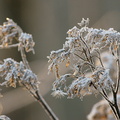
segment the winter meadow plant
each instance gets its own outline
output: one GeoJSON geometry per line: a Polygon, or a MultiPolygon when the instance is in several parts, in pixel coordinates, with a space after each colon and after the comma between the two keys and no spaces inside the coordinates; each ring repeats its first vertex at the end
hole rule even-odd
{"type": "MultiPolygon", "coordinates": [[[[94,105],[91,112],[88,116],[88,120],[120,120],[120,96],[119,92],[120,70],[120,47],[119,49],[120,43],[120,33],[111,28],[107,30],[90,28],[88,27],[89,23],[89,19],[82,19],[81,23],[78,22],[79,28],[75,26],[66,33],[68,34],[67,41],[63,44],[63,48],[56,51],[52,51],[48,57],[50,64],[48,68],[49,72],[55,72],[56,79],[53,84],[53,89],[52,96],[59,98],[66,96],[70,99],[77,97],[81,99],[86,95],[94,94],[96,95],[100,94],[104,99],[94,105]],[[67,73],[63,75],[60,74],[61,63],[65,63],[65,66],[73,69],[67,73]]],[[[29,93],[38,101],[48,115],[51,120],[58,120],[57,116],[53,112],[39,92],[39,81],[37,76],[31,69],[27,60],[26,55],[27,52],[31,52],[35,53],[34,48],[35,43],[34,42],[31,34],[24,33],[20,27],[11,19],[7,18],[7,22],[4,22],[0,27],[0,49],[6,49],[16,47],[21,54],[22,61],[18,62],[10,58],[4,59],[0,64],[0,77],[4,80],[0,82],[0,86],[12,87],[16,88],[16,85],[24,86],[29,93]]],[[[11,120],[6,116],[1,114],[0,119],[3,120],[11,120]]]]}
{"type": "Polygon", "coordinates": [[[120,33],[111,28],[107,30],[90,28],[88,27],[89,23],[89,19],[87,18],[86,20],[82,19],[81,23],[78,23],[79,27],[79,28],[75,26],[67,32],[68,36],[66,39],[65,44],[63,44],[63,48],[56,51],[51,51],[51,53],[48,57],[50,63],[49,68],[49,72],[54,72],[56,76],[56,79],[53,84],[53,89],[52,95],[55,97],[60,97],[67,96],[67,98],[72,98],[73,100],[76,96],[77,97],[81,99],[86,95],[95,94],[95,95],[99,94],[105,99],[101,101],[103,102],[97,103],[93,108],[92,112],[88,115],[88,119],[91,120],[115,120],[115,118],[119,120],[120,118],[120,109],[119,111],[120,105],[119,85],[120,79],[120,47],[119,49],[120,43],[120,33]],[[68,73],[63,75],[60,75],[60,65],[64,62],[66,67],[71,67],[72,69],[73,70],[68,73]]]}
{"type": "MultiPolygon", "coordinates": [[[[18,50],[21,54],[22,61],[20,62],[18,62],[10,58],[4,59],[2,63],[0,65],[0,78],[1,76],[4,80],[4,81],[0,83],[0,86],[12,87],[16,88],[16,85],[24,86],[28,91],[42,106],[45,111],[48,115],[51,120],[58,120],[58,119],[54,113],[45,101],[44,99],[38,91],[39,89],[39,81],[36,74],[34,74],[30,67],[26,57],[26,52],[31,52],[35,53],[33,48],[35,44],[34,42],[31,34],[24,33],[20,27],[11,19],[7,18],[7,22],[4,22],[3,25],[0,26],[0,49],[6,49],[16,47],[18,48],[18,50]]],[[[1,117],[0,115],[0,120],[9,120],[9,118],[3,115],[1,117]]]]}

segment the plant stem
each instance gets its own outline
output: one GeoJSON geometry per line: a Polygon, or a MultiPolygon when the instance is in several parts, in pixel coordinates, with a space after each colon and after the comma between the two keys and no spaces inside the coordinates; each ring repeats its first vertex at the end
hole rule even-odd
{"type": "Polygon", "coordinates": [[[45,100],[40,93],[37,92],[39,91],[32,92],[23,82],[23,86],[25,86],[25,87],[28,91],[39,103],[43,108],[51,120],[59,120],[55,114],[46,102],[45,100]]]}
{"type": "Polygon", "coordinates": [[[114,107],[118,116],[119,119],[117,120],[120,120],[120,112],[118,106],[117,97],[117,93],[113,91],[114,104],[114,107]]]}
{"type": "MultiPolygon", "coordinates": [[[[40,93],[37,92],[39,91],[35,91],[34,93],[30,90],[29,89],[25,84],[23,84],[30,93],[40,104],[48,115],[51,120],[59,120],[55,114],[46,102],[40,93]]],[[[20,50],[22,59],[24,64],[26,67],[26,68],[31,70],[31,69],[27,60],[26,55],[24,49],[25,48],[21,48],[20,50]]]]}
{"type": "Polygon", "coordinates": [[[26,55],[24,50],[25,49],[21,47],[20,49],[21,55],[23,62],[26,67],[26,68],[31,70],[31,69],[27,60],[26,55]]]}
{"type": "Polygon", "coordinates": [[[46,102],[42,96],[42,95],[39,94],[37,90],[36,92],[37,98],[36,97],[37,100],[45,110],[48,115],[51,119],[52,120],[59,120],[55,114],[46,102]]]}
{"type": "MultiPolygon", "coordinates": [[[[111,108],[113,112],[113,113],[115,116],[117,120],[120,120],[120,114],[119,109],[117,103],[117,95],[113,90],[112,88],[112,92],[113,92],[114,103],[108,99],[108,97],[105,91],[102,89],[102,92],[99,91],[99,93],[109,104],[109,105],[111,108]]],[[[93,84],[95,83],[92,83],[93,87],[97,90],[97,87],[93,84]]]]}
{"type": "Polygon", "coordinates": [[[0,49],[5,49],[18,47],[19,43],[15,44],[14,44],[6,46],[0,45],[0,49]]]}
{"type": "Polygon", "coordinates": [[[120,76],[120,63],[119,59],[116,60],[117,64],[117,73],[118,71],[117,80],[115,92],[117,95],[119,88],[120,76]]]}

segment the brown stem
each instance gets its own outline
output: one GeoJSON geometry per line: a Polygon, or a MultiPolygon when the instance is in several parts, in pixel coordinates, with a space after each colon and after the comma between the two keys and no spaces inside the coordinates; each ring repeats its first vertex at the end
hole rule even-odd
{"type": "Polygon", "coordinates": [[[21,47],[20,50],[21,55],[23,62],[26,67],[26,68],[31,70],[31,69],[27,60],[26,55],[24,50],[25,49],[21,47]]]}
{"type": "Polygon", "coordinates": [[[6,46],[0,45],[0,49],[7,49],[17,47],[19,46],[19,43],[15,44],[14,44],[6,46]]]}
{"type": "Polygon", "coordinates": [[[98,90],[94,83],[93,82],[91,83],[93,86],[99,93],[104,99],[105,97],[105,101],[106,99],[110,105],[111,103],[112,107],[114,104],[110,101],[106,95],[106,93],[105,95],[102,88],[102,92],[98,90]]]}
{"type": "Polygon", "coordinates": [[[74,53],[74,55],[75,55],[84,61],[87,61],[85,59],[78,55],[79,54],[74,53]]]}
{"type": "Polygon", "coordinates": [[[99,60],[102,67],[104,68],[104,66],[101,58],[100,51],[96,50],[96,51],[98,55],[98,57],[97,57],[99,60]]]}
{"type": "Polygon", "coordinates": [[[36,92],[37,98],[36,97],[37,100],[42,106],[48,115],[51,119],[52,120],[59,120],[55,114],[46,102],[42,96],[42,95],[39,94],[37,90],[36,92]]]}
{"type": "Polygon", "coordinates": [[[120,113],[117,100],[117,93],[113,91],[113,95],[114,103],[114,107],[118,116],[119,119],[117,120],[120,120],[120,113]]]}
{"type": "MultiPolygon", "coordinates": [[[[112,88],[113,95],[114,103],[109,100],[107,95],[105,91],[102,89],[102,92],[99,91],[100,94],[109,104],[117,120],[120,120],[120,113],[117,102],[117,96],[116,91],[115,93],[113,89],[112,88]]],[[[97,90],[97,87],[93,84],[95,83],[92,83],[93,87],[97,90]]]]}
{"type": "Polygon", "coordinates": [[[39,92],[38,94],[38,91],[33,92],[23,83],[22,83],[24,87],[25,85],[25,87],[28,91],[38,102],[43,108],[51,120],[59,120],[55,114],[46,102],[45,100],[39,92]]]}
{"type": "Polygon", "coordinates": [[[118,58],[116,62],[117,62],[117,71],[118,73],[117,77],[116,90],[115,88],[116,95],[118,93],[120,81],[120,62],[118,58]]]}
{"type": "Polygon", "coordinates": [[[93,64],[93,62],[92,58],[90,54],[90,50],[87,44],[82,36],[80,36],[81,41],[83,42],[87,49],[89,54],[91,63],[93,64]]]}
{"type": "MultiPolygon", "coordinates": [[[[34,94],[30,89],[29,91],[29,88],[24,84],[23,84],[30,93],[41,105],[50,118],[52,120],[59,120],[52,110],[46,102],[40,93],[39,94],[37,90],[34,94]]],[[[26,57],[25,53],[24,48],[21,48],[20,50],[22,59],[24,64],[25,64],[26,68],[31,70],[31,69],[27,60],[26,57]]]]}

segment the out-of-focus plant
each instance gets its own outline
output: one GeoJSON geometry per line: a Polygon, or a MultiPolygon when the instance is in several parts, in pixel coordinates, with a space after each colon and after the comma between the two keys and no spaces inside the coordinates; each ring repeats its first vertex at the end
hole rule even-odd
{"type": "MultiPolygon", "coordinates": [[[[108,29],[109,30],[90,28],[88,27],[89,23],[89,19],[85,20],[86,19],[82,19],[81,23],[77,23],[80,27],[81,28],[76,27],[76,26],[69,30],[68,30],[67,34],[68,34],[67,40],[63,46],[63,48],[56,51],[51,51],[51,53],[48,57],[50,63],[49,68],[49,72],[55,71],[56,79],[53,84],[53,90],[52,95],[55,97],[59,97],[66,96],[73,99],[73,98],[77,97],[81,99],[86,95],[93,94],[100,94],[105,100],[109,105],[115,116],[118,120],[120,119],[120,113],[118,101],[118,95],[120,79],[120,33],[116,31],[112,28],[108,29]],[[66,66],[67,67],[71,66],[72,70],[71,72],[63,75],[60,75],[60,64],[64,62],[66,66]],[[106,57],[110,60],[106,62],[106,60],[102,58],[103,53],[106,53],[106,57]],[[114,78],[112,73],[113,67],[115,70],[116,74],[114,74],[114,78]],[[108,93],[112,93],[111,97],[109,97],[108,93]]],[[[100,120],[102,119],[97,118],[100,120]]]]}
{"type": "Polygon", "coordinates": [[[10,118],[5,115],[0,115],[0,120],[12,120],[10,118]]]}
{"type": "MultiPolygon", "coordinates": [[[[31,34],[24,33],[20,27],[11,19],[7,18],[7,22],[4,22],[3,25],[0,25],[0,49],[9,49],[15,47],[17,47],[19,52],[21,53],[22,62],[18,62],[14,60],[11,58],[4,59],[3,62],[0,63],[0,77],[4,78],[3,82],[0,83],[0,86],[4,86],[17,88],[16,87],[16,85],[24,86],[33,97],[41,104],[43,108],[50,118],[52,120],[58,120],[58,119],[54,113],[45,101],[44,99],[38,91],[39,89],[39,81],[37,77],[32,71],[27,60],[26,56],[26,52],[30,52],[31,50],[34,54],[34,48],[33,48],[35,44],[34,42],[31,34]]],[[[7,120],[9,119],[4,119],[7,120]]]]}

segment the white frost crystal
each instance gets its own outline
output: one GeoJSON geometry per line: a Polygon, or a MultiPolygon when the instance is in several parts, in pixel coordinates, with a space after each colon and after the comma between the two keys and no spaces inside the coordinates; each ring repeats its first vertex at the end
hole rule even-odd
{"type": "Polygon", "coordinates": [[[70,28],[67,33],[68,35],[67,40],[63,46],[63,48],[56,51],[52,51],[50,55],[48,58],[51,63],[49,66],[49,72],[54,71],[56,75],[56,79],[53,84],[53,96],[62,94],[62,92],[68,96],[68,98],[72,98],[77,97],[81,98],[82,97],[89,94],[94,94],[98,93],[102,91],[110,90],[111,91],[114,86],[114,82],[110,73],[113,67],[110,67],[113,65],[114,59],[118,59],[118,54],[117,52],[118,46],[120,43],[120,33],[111,28],[107,30],[90,28],[88,27],[89,21],[89,19],[85,20],[84,17],[81,22],[77,24],[81,27],[74,26],[71,30],[70,28]],[[72,66],[73,72],[65,74],[66,75],[60,75],[59,72],[60,64],[64,62],[65,62],[66,67],[72,66]],[[106,62],[104,58],[106,57],[102,57],[102,53],[105,53],[105,51],[109,52],[109,57],[107,54],[106,58],[111,59],[106,62]],[[109,61],[109,67],[107,64],[109,61]]]}

